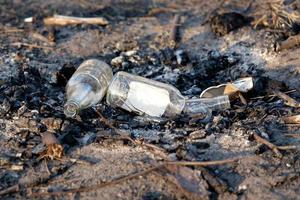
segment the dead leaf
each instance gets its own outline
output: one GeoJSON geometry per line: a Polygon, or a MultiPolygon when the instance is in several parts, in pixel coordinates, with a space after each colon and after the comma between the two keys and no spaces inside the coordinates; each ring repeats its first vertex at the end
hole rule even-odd
{"type": "Polygon", "coordinates": [[[277,90],[276,90],[274,91],[273,91],[275,95],[285,101],[284,102],[284,103],[289,106],[293,107],[298,108],[300,107],[300,103],[294,99],[288,96],[288,95],[277,90]]]}
{"type": "Polygon", "coordinates": [[[282,117],[283,121],[288,124],[300,124],[300,115],[296,115],[292,116],[282,117]]]}
{"type": "Polygon", "coordinates": [[[42,141],[45,146],[46,144],[46,150],[42,152],[39,158],[41,159],[43,158],[47,158],[52,160],[54,159],[58,159],[62,158],[63,154],[63,146],[62,146],[54,135],[53,133],[49,132],[44,132],[42,136],[42,141]]]}
{"type": "Polygon", "coordinates": [[[193,170],[190,168],[182,166],[171,165],[167,165],[166,168],[168,170],[169,174],[167,175],[168,179],[179,187],[183,193],[191,199],[209,199],[210,192],[208,190],[208,186],[205,180],[201,178],[200,177],[197,173],[197,171],[193,170]]]}

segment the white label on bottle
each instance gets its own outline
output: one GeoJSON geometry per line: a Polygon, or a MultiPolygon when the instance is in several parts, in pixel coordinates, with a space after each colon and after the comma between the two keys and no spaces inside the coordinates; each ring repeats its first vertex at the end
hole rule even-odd
{"type": "Polygon", "coordinates": [[[137,112],[141,114],[145,113],[151,116],[157,117],[161,117],[164,113],[166,109],[170,102],[169,93],[166,89],[159,88],[145,83],[132,81],[129,86],[130,88],[125,102],[122,107],[127,110],[137,112]]]}

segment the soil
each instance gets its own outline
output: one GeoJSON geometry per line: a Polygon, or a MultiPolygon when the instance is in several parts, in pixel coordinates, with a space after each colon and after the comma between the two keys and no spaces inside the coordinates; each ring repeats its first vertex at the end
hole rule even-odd
{"type": "MultiPolygon", "coordinates": [[[[274,46],[278,40],[282,40],[297,33],[290,29],[279,31],[271,28],[259,27],[255,29],[251,24],[256,7],[262,4],[263,0],[250,1],[150,0],[86,0],[62,1],[58,0],[40,1],[0,0],[0,171],[0,189],[1,199],[31,199],[30,194],[34,193],[63,191],[73,188],[85,187],[106,182],[144,170],[162,160],[153,151],[117,138],[112,130],[100,120],[92,107],[83,111],[76,119],[66,118],[63,113],[65,85],[81,62],[90,58],[97,58],[111,64],[114,72],[125,71],[174,85],[187,97],[197,97],[205,88],[236,80],[242,77],[251,76],[255,79],[254,90],[244,95],[248,104],[244,105],[240,100],[233,101],[231,109],[214,112],[211,120],[207,123],[182,117],[178,119],[150,122],[144,118],[120,109],[113,109],[103,101],[95,106],[117,129],[128,132],[131,138],[149,143],[163,149],[168,159],[178,161],[202,161],[219,160],[240,157],[240,161],[217,166],[183,168],[188,175],[179,178],[162,169],[122,182],[85,192],[74,192],[56,197],[60,199],[278,199],[300,199],[300,165],[299,138],[286,136],[288,134],[300,134],[299,124],[290,125],[283,123],[282,116],[300,114],[299,108],[287,106],[281,98],[267,96],[272,94],[274,89],[284,92],[295,89],[289,96],[300,101],[299,60],[300,47],[276,52],[274,46]],[[82,17],[105,17],[109,22],[107,26],[89,25],[75,25],[56,27],[45,26],[42,19],[54,14],[82,17]],[[60,159],[39,159],[42,136],[46,132],[53,132],[64,147],[64,156],[60,159]],[[281,150],[282,158],[277,157],[271,149],[253,139],[253,133],[259,134],[276,146],[294,145],[295,149],[281,150]],[[175,15],[180,15],[180,25],[174,41],[174,19],[175,15]],[[199,187],[195,191],[190,183],[186,183],[182,180],[190,176],[195,180],[199,187]],[[2,191],[17,184],[21,185],[19,190],[2,195],[2,191]],[[25,23],[24,18],[33,17],[33,23],[25,23]],[[29,47],[25,44],[33,44],[37,47],[29,47]]],[[[291,8],[297,9],[298,1],[285,1],[285,7],[292,3],[291,8]]],[[[51,199],[54,197],[42,195],[36,199],[51,199]]]]}

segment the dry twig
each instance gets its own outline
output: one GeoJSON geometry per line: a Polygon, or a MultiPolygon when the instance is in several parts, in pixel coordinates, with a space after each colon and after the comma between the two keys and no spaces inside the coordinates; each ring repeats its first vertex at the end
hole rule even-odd
{"type": "Polygon", "coordinates": [[[300,115],[293,115],[295,116],[290,116],[282,117],[282,119],[285,123],[290,124],[300,124],[300,115]]]}
{"type": "Polygon", "coordinates": [[[86,24],[103,25],[107,25],[108,23],[108,22],[105,18],[101,17],[88,18],[76,17],[59,15],[55,15],[52,17],[48,17],[44,19],[44,24],[47,25],[51,26],[55,25],[62,26],[69,25],[86,24]]]}
{"type": "Polygon", "coordinates": [[[34,44],[23,43],[19,42],[16,42],[11,44],[13,46],[21,47],[22,46],[30,48],[39,48],[43,49],[52,50],[53,48],[49,46],[42,46],[34,44]]]}
{"type": "Polygon", "coordinates": [[[285,104],[292,107],[298,108],[300,107],[300,103],[294,99],[283,93],[279,91],[274,91],[274,94],[280,98],[283,99],[285,104]]]}
{"type": "Polygon", "coordinates": [[[30,36],[35,39],[39,40],[46,43],[51,46],[54,46],[55,44],[55,42],[51,41],[46,37],[40,34],[41,33],[34,32],[29,34],[31,35],[30,36]]]}
{"type": "MultiPolygon", "coordinates": [[[[273,94],[272,95],[260,96],[251,98],[251,100],[255,100],[262,99],[268,97],[273,97],[277,95],[273,94]]],[[[296,92],[298,90],[288,90],[290,91],[284,92],[284,94],[288,94],[296,92]]]]}
{"type": "Polygon", "coordinates": [[[271,143],[265,139],[259,136],[258,134],[254,133],[253,132],[254,139],[258,142],[265,145],[271,149],[276,155],[277,157],[281,158],[282,156],[282,155],[278,149],[277,146],[271,143]]]}
{"type": "Polygon", "coordinates": [[[5,34],[8,33],[16,33],[25,32],[23,31],[25,30],[16,28],[10,27],[1,27],[2,31],[1,29],[0,34],[5,33],[5,34]]]}

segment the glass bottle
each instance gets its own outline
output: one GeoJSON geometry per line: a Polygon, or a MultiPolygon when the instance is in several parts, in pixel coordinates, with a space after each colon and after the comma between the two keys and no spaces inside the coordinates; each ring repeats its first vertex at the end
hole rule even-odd
{"type": "Polygon", "coordinates": [[[106,97],[107,103],[113,107],[120,107],[130,112],[134,112],[140,115],[147,115],[153,117],[165,117],[172,118],[181,114],[194,115],[201,113],[205,115],[211,112],[211,110],[223,107],[228,107],[229,100],[224,97],[226,99],[200,99],[202,98],[194,99],[188,99],[182,95],[178,89],[171,85],[152,80],[139,76],[134,75],[124,72],[117,72],[115,75],[108,89],[106,97]]]}
{"type": "Polygon", "coordinates": [[[66,102],[64,106],[64,112],[67,117],[75,117],[80,110],[87,108],[101,101],[105,94],[109,84],[112,78],[113,74],[110,66],[104,62],[96,59],[90,59],[83,62],[78,68],[72,76],[68,82],[66,88],[66,102]]]}

